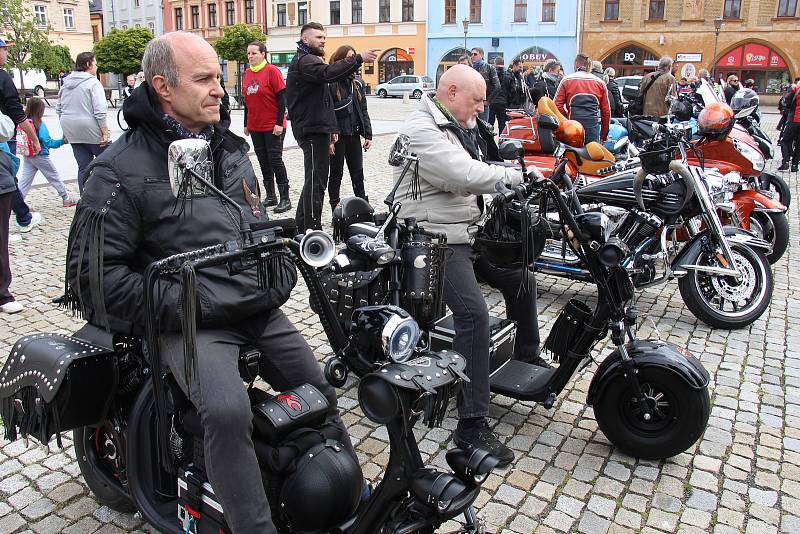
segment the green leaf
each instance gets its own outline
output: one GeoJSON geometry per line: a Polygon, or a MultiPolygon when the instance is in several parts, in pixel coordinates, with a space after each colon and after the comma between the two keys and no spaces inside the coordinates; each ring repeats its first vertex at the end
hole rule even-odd
{"type": "Polygon", "coordinates": [[[133,27],[126,30],[112,29],[108,34],[95,44],[94,51],[97,56],[98,72],[110,72],[125,75],[133,73],[138,73],[141,69],[141,61],[148,42],[153,39],[153,35],[149,29],[133,27]]]}
{"type": "Polygon", "coordinates": [[[234,60],[240,63],[247,63],[247,45],[255,41],[266,42],[267,37],[258,26],[250,26],[243,24],[237,24],[223,29],[224,35],[213,43],[213,46],[221,58],[227,60],[234,60]]]}

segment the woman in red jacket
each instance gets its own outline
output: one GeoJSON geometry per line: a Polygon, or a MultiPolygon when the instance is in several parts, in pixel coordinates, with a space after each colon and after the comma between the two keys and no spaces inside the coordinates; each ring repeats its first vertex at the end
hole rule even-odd
{"type": "Polygon", "coordinates": [[[252,137],[252,142],[262,173],[266,194],[264,208],[275,206],[275,213],[282,213],[291,209],[287,171],[282,158],[282,154],[286,121],[285,114],[286,106],[285,91],[286,87],[280,69],[266,62],[266,45],[257,41],[249,44],[247,48],[247,54],[249,66],[244,73],[243,85],[244,99],[244,134],[252,137]],[[275,180],[281,197],[279,203],[275,194],[275,180]]]}

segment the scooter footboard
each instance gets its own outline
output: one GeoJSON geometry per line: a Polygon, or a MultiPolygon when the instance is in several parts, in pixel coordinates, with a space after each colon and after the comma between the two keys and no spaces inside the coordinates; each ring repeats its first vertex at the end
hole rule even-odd
{"type": "Polygon", "coordinates": [[[0,411],[5,429],[4,435],[6,439],[13,441],[20,435],[25,438],[32,437],[46,445],[54,434],[60,447],[60,433],[83,426],[96,424],[105,416],[118,383],[117,361],[112,350],[61,334],[39,333],[23,337],[14,345],[0,374],[0,411]]]}

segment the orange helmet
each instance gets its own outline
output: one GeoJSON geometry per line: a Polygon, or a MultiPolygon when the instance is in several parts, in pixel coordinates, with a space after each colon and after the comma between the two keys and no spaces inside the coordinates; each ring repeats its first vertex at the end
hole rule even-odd
{"type": "Polygon", "coordinates": [[[714,136],[726,136],[731,130],[734,124],[734,113],[732,109],[728,104],[721,102],[712,102],[701,111],[698,117],[698,130],[700,134],[714,136]]]}
{"type": "Polygon", "coordinates": [[[584,139],[585,131],[583,125],[578,121],[568,119],[561,122],[555,132],[555,136],[557,140],[573,147],[580,147],[584,145],[584,139]]]}

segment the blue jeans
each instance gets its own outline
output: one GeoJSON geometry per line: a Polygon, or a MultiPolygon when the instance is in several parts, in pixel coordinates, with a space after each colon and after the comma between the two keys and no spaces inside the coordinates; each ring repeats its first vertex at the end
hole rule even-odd
{"type": "Polygon", "coordinates": [[[91,163],[93,159],[100,155],[109,145],[104,145],[80,143],[71,143],[71,147],[78,166],[78,184],[80,193],[82,194],[86,178],[84,170],[91,163]]]}
{"type": "Polygon", "coordinates": [[[585,144],[588,144],[590,142],[600,142],[600,138],[601,126],[600,122],[596,120],[577,120],[584,126],[585,132],[585,144]]]}

